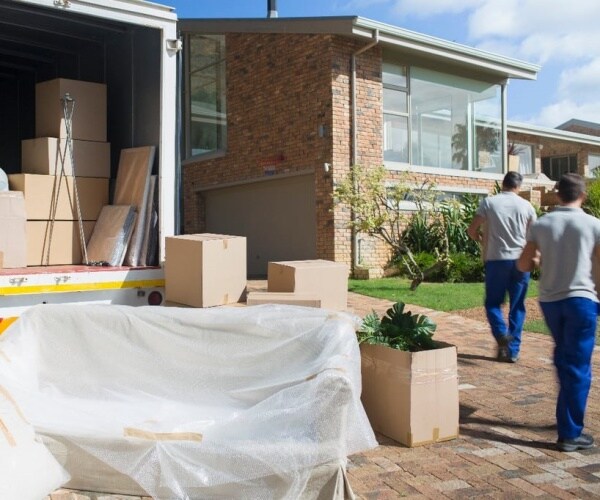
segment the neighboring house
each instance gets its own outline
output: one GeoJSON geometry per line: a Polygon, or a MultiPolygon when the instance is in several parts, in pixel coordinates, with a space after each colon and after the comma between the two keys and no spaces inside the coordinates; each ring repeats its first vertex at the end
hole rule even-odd
{"type": "Polygon", "coordinates": [[[555,129],[509,122],[507,127],[509,144],[514,146],[519,156],[519,171],[524,174],[543,174],[553,181],[558,180],[562,174],[569,172],[575,172],[587,177],[595,176],[594,172],[600,165],[600,124],[575,120],[570,120],[555,129]]]}
{"type": "MultiPolygon", "coordinates": [[[[387,166],[391,183],[403,172],[410,171],[416,186],[425,179],[436,182],[437,189],[451,193],[489,193],[507,170],[507,81],[512,78],[534,79],[540,67],[359,17],[297,18],[194,20],[195,35],[186,35],[184,43],[195,48],[195,56],[186,61],[183,81],[191,127],[184,131],[186,155],[183,162],[184,231],[238,234],[248,237],[248,270],[251,275],[266,274],[267,261],[320,258],[381,268],[390,258],[387,247],[361,235],[354,239],[349,227],[349,207],[333,205],[334,184],[347,175],[352,164],[387,166]]],[[[549,185],[548,178],[532,176],[527,186],[549,185]]],[[[537,147],[542,142],[516,134],[537,147]]]]}

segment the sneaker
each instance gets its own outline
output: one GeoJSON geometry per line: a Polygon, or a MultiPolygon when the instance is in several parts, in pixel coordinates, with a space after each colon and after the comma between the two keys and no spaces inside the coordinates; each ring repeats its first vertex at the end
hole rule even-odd
{"type": "Polygon", "coordinates": [[[515,362],[516,364],[519,359],[519,354],[512,356],[511,355],[508,361],[509,362],[514,364],[515,362]]]}
{"type": "Polygon", "coordinates": [[[582,433],[579,437],[571,439],[558,439],[557,444],[557,450],[564,452],[572,452],[578,450],[588,449],[594,447],[594,438],[590,435],[582,433]]]}

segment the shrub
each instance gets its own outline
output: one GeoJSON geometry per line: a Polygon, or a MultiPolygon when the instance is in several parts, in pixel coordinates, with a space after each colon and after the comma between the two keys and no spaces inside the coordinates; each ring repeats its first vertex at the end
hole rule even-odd
{"type": "Polygon", "coordinates": [[[359,343],[375,344],[384,345],[395,349],[414,352],[424,350],[434,349],[435,345],[432,337],[437,325],[424,315],[413,314],[409,311],[404,312],[405,304],[397,301],[380,320],[375,312],[370,313],[364,318],[360,328],[357,332],[357,336],[359,343]]]}
{"type": "Polygon", "coordinates": [[[585,201],[583,205],[584,210],[588,213],[596,217],[600,217],[600,179],[596,179],[588,183],[587,188],[587,196],[585,201]]]}

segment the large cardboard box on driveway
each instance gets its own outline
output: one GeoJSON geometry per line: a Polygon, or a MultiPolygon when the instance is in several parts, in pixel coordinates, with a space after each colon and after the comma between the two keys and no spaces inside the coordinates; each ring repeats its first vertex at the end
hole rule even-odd
{"type": "Polygon", "coordinates": [[[306,260],[298,261],[268,262],[268,292],[290,292],[314,295],[320,299],[322,308],[338,310],[343,310],[347,309],[348,265],[325,260],[306,260]]]}
{"type": "Polygon", "coordinates": [[[254,291],[247,294],[247,306],[266,304],[275,304],[294,305],[299,306],[321,308],[321,300],[316,295],[285,292],[258,292],[254,291]]]}
{"type": "Polygon", "coordinates": [[[459,409],[457,363],[457,351],[455,346],[439,342],[437,349],[415,352],[407,352],[380,345],[361,344],[362,401],[373,429],[407,446],[412,447],[455,438],[459,435],[459,409]]]}
{"type": "Polygon", "coordinates": [[[22,193],[17,191],[2,191],[0,194],[0,253],[2,256],[0,267],[9,268],[17,268],[26,266],[27,251],[26,236],[26,215],[24,198],[22,193]]]}
{"type": "Polygon", "coordinates": [[[246,258],[246,237],[204,233],[167,237],[165,243],[165,300],[195,307],[209,307],[239,302],[245,295],[247,280],[246,258]]]}
{"type": "MultiPolygon", "coordinates": [[[[53,198],[55,190],[60,190],[54,220],[78,220],[78,214],[76,209],[73,177],[63,177],[59,188],[57,180],[59,176],[28,174],[13,174],[8,176],[10,188],[16,191],[22,191],[24,195],[26,211],[28,220],[47,220],[52,218],[52,210],[53,198]]],[[[93,178],[76,178],[77,189],[81,210],[82,220],[96,221],[103,207],[108,204],[109,192],[109,179],[103,178],[93,178]]]]}
{"type": "Polygon", "coordinates": [[[35,93],[36,106],[35,115],[35,131],[36,137],[58,137],[63,138],[67,137],[61,99],[67,94],[75,101],[72,116],[72,139],[106,142],[107,138],[107,92],[106,85],[97,83],[68,79],[58,78],[36,84],[35,93]]]}

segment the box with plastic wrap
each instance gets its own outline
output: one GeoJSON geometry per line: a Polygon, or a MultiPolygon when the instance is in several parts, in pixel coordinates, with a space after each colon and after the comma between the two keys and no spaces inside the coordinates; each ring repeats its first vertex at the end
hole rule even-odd
{"type": "Polygon", "coordinates": [[[181,498],[347,498],[350,493],[345,476],[346,456],[378,445],[361,403],[360,351],[356,340],[353,316],[312,308],[268,304],[249,308],[227,307],[206,309],[88,305],[77,306],[43,305],[28,310],[0,336],[0,379],[44,443],[72,477],[64,486],[76,489],[168,499],[181,498]]]}

